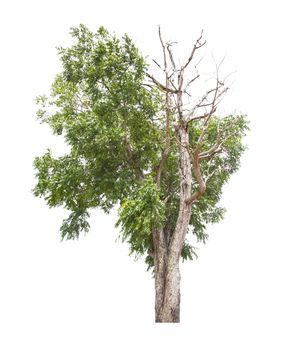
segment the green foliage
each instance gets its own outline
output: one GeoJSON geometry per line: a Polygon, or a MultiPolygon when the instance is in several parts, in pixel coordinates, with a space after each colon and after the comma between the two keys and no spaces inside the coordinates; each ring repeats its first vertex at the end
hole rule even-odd
{"type": "Polygon", "coordinates": [[[195,251],[195,248],[188,243],[189,242],[185,241],[184,244],[181,255],[183,261],[188,260],[192,260],[198,257],[195,251]]]}
{"type": "Polygon", "coordinates": [[[98,207],[108,211],[120,200],[126,197],[137,185],[137,172],[150,170],[155,162],[158,150],[158,141],[159,130],[155,128],[153,119],[158,111],[157,95],[147,91],[142,85],[146,64],[129,37],[125,35],[121,40],[110,34],[102,26],[95,35],[82,25],[78,28],[72,28],[71,34],[75,41],[71,47],[57,49],[64,69],[57,75],[52,86],[50,98],[43,95],[37,97],[36,102],[39,106],[38,117],[42,123],[47,123],[55,135],[63,135],[71,150],[71,154],[58,158],[53,158],[50,151],[43,156],[35,159],[34,165],[37,171],[36,175],[38,182],[34,190],[35,196],[43,196],[50,207],[63,205],[72,212],[70,218],[64,222],[61,229],[62,235],[69,239],[79,236],[78,230],[87,230],[86,215],[80,215],[78,211],[86,213],[89,208],[98,207]],[[126,140],[128,140],[133,152],[133,160],[129,154],[126,140]],[[76,225],[77,218],[81,219],[82,224],[76,225]]]}
{"type": "MultiPolygon", "coordinates": [[[[130,244],[130,252],[137,256],[146,255],[145,260],[149,267],[153,266],[153,260],[149,254],[152,248],[151,229],[161,227],[170,232],[174,231],[178,214],[179,202],[179,147],[174,136],[175,130],[171,127],[171,143],[169,156],[164,165],[162,173],[161,186],[158,191],[155,184],[155,170],[159,163],[165,140],[165,112],[163,108],[164,97],[155,89],[146,89],[144,82],[148,65],[127,34],[119,39],[102,27],[94,34],[81,24],[80,27],[70,29],[73,40],[71,47],[57,49],[62,63],[62,71],[56,77],[52,85],[50,96],[41,95],[35,100],[39,107],[37,114],[41,123],[48,124],[55,135],[62,135],[70,149],[70,153],[56,159],[49,150],[42,156],[35,158],[34,164],[37,182],[34,191],[34,196],[43,197],[50,207],[63,206],[70,211],[69,217],[62,222],[61,233],[63,239],[77,239],[80,232],[87,232],[89,228],[88,218],[90,209],[100,207],[106,212],[120,203],[118,224],[121,228],[122,239],[130,244]]],[[[190,224],[192,233],[202,242],[207,241],[206,224],[220,221],[224,214],[224,209],[217,206],[221,196],[223,186],[234,172],[239,168],[241,155],[244,150],[242,139],[247,129],[247,122],[244,116],[230,116],[223,118],[212,116],[201,151],[208,151],[218,140],[220,130],[223,153],[216,154],[213,159],[200,161],[203,174],[213,174],[207,182],[207,190],[193,207],[190,224]]],[[[202,129],[202,120],[190,124],[190,135],[191,147],[195,146],[202,129]]],[[[196,257],[195,249],[186,241],[181,255],[184,261],[196,257]]],[[[197,182],[194,180],[193,190],[197,190],[197,182]]]]}
{"type": "MultiPolygon", "coordinates": [[[[216,154],[209,161],[201,160],[201,170],[205,177],[210,175],[208,174],[213,174],[206,183],[206,191],[194,205],[190,222],[193,234],[196,235],[198,241],[205,243],[208,237],[206,233],[206,224],[211,223],[216,223],[223,219],[226,209],[216,206],[221,197],[223,187],[227,182],[232,174],[236,172],[240,166],[240,158],[245,149],[242,140],[248,129],[248,123],[245,115],[230,115],[223,118],[213,116],[210,121],[203,147],[203,152],[209,150],[212,146],[218,142],[222,143],[221,146],[222,150],[221,153],[216,154]],[[219,132],[221,136],[219,141],[219,132]]],[[[197,122],[191,125],[190,133],[191,147],[195,146],[202,129],[201,122],[197,122]]],[[[193,187],[193,191],[197,190],[196,178],[193,187]]]]}
{"type": "Polygon", "coordinates": [[[163,224],[165,212],[165,206],[163,202],[160,198],[160,195],[153,180],[149,176],[137,190],[132,192],[130,197],[125,199],[121,204],[118,212],[119,214],[119,218],[117,222],[117,226],[121,226],[121,231],[123,235],[123,239],[129,243],[131,253],[134,253],[142,255],[151,249],[151,231],[162,226],[163,224]]]}
{"type": "Polygon", "coordinates": [[[88,212],[74,211],[76,212],[72,212],[69,216],[68,219],[64,219],[60,229],[61,233],[62,239],[74,239],[79,237],[79,232],[83,231],[88,233],[90,226],[87,220],[90,216],[88,212]]]}

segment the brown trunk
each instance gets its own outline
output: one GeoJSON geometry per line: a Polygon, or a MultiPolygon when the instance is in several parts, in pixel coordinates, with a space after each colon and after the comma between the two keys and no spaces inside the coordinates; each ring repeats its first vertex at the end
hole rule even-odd
{"type": "Polygon", "coordinates": [[[166,265],[164,275],[156,277],[156,272],[155,275],[155,282],[156,290],[161,284],[161,298],[157,299],[157,292],[156,293],[155,321],[158,323],[160,322],[175,323],[180,322],[180,277],[179,266],[176,266],[172,269],[170,271],[166,265]],[[158,280],[163,276],[160,285],[158,280]]]}
{"type": "Polygon", "coordinates": [[[165,288],[166,273],[167,263],[167,246],[166,241],[164,235],[164,229],[157,229],[153,231],[154,259],[154,263],[155,285],[155,321],[160,323],[160,316],[162,308],[164,298],[165,288]]]}
{"type": "Polygon", "coordinates": [[[188,228],[191,215],[191,204],[188,200],[191,195],[192,176],[190,156],[188,150],[185,146],[189,144],[189,139],[188,132],[184,126],[179,129],[178,133],[180,144],[179,148],[180,156],[180,162],[179,166],[180,176],[180,202],[178,218],[174,232],[168,246],[164,230],[160,229],[153,232],[154,255],[155,281],[155,287],[156,295],[155,306],[156,322],[180,322],[180,280],[179,261],[185,238],[188,228]]]}
{"type": "Polygon", "coordinates": [[[168,243],[163,229],[158,229],[153,232],[154,244],[155,248],[154,253],[154,262],[155,284],[155,322],[179,322],[180,314],[180,276],[178,264],[173,267],[169,265],[168,243]]]}

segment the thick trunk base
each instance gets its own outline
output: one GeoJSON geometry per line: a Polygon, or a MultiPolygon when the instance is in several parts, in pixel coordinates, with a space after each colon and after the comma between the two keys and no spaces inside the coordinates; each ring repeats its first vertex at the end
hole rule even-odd
{"type": "Polygon", "coordinates": [[[170,309],[172,310],[168,313],[162,314],[164,313],[156,314],[155,317],[155,322],[158,323],[179,323],[180,321],[180,302],[178,307],[175,309],[170,309]]]}
{"type": "Polygon", "coordinates": [[[159,284],[159,279],[155,278],[155,283],[156,291],[160,290],[161,298],[157,298],[157,294],[156,292],[155,315],[155,323],[180,323],[180,275],[179,268],[178,264],[170,269],[165,265],[165,273],[161,275],[165,278],[159,284]],[[161,286],[163,288],[158,288],[161,286]]]}

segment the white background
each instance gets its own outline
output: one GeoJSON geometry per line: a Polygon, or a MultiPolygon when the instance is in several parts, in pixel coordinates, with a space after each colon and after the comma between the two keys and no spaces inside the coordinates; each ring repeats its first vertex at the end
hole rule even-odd
{"type": "Polygon", "coordinates": [[[0,348],[4,350],[144,349],[163,348],[238,350],[288,349],[288,305],[287,270],[288,266],[287,209],[287,74],[288,70],[287,29],[287,13],[284,1],[155,1],[20,1],[1,1],[0,10],[1,59],[0,71],[1,103],[0,142],[1,161],[0,308],[0,348]],[[95,211],[91,221],[91,233],[77,241],[60,242],[59,227],[66,213],[61,209],[48,209],[43,201],[32,197],[31,192],[34,183],[32,163],[34,157],[43,153],[49,147],[60,154],[63,149],[62,141],[51,136],[49,130],[36,122],[34,97],[48,91],[54,77],[60,67],[54,46],[70,44],[69,28],[82,23],[95,31],[101,24],[120,35],[126,32],[132,37],[144,54],[159,55],[157,25],[161,23],[164,37],[181,42],[187,53],[202,27],[208,42],[207,50],[227,57],[224,66],[229,71],[236,69],[235,83],[224,103],[228,113],[233,110],[247,113],[251,122],[251,131],[246,139],[249,149],[243,158],[241,169],[225,188],[222,203],[228,209],[225,220],[209,229],[210,238],[207,245],[199,247],[199,260],[182,266],[182,286],[181,325],[154,324],[154,301],[153,280],[141,261],[135,262],[128,255],[128,246],[116,241],[119,232],[114,228],[115,212],[108,216],[95,211]]]}

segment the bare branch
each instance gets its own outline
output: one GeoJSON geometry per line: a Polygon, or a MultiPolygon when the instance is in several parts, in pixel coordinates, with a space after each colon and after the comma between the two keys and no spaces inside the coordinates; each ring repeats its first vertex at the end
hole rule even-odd
{"type": "Polygon", "coordinates": [[[189,94],[187,90],[184,90],[185,95],[186,93],[191,99],[192,95],[190,93],[189,94]]]}
{"type": "MultiPolygon", "coordinates": [[[[171,139],[170,134],[170,109],[171,101],[169,93],[174,90],[170,89],[171,82],[171,78],[172,74],[169,78],[168,74],[166,54],[166,49],[162,39],[161,30],[159,25],[159,37],[163,51],[164,66],[165,78],[166,78],[165,85],[165,94],[166,98],[165,101],[166,123],[166,127],[165,144],[164,149],[162,153],[161,159],[157,168],[156,179],[156,183],[158,188],[160,188],[161,176],[162,171],[164,164],[166,161],[168,157],[170,150],[171,139]]],[[[172,54],[168,48],[168,46],[167,45],[167,50],[168,50],[170,57],[170,61],[172,58],[172,60],[174,64],[175,65],[172,54]]]]}
{"type": "Polygon", "coordinates": [[[218,135],[218,139],[216,143],[208,150],[199,154],[199,159],[209,159],[215,155],[215,154],[220,153],[223,151],[222,145],[230,138],[237,134],[237,132],[235,132],[230,134],[222,140],[220,140],[220,135],[218,135]]]}
{"type": "Polygon", "coordinates": [[[198,155],[199,154],[202,143],[208,127],[209,121],[215,111],[216,111],[217,107],[222,100],[220,97],[225,95],[224,94],[228,91],[228,87],[224,87],[224,82],[219,80],[219,68],[224,60],[224,57],[221,62],[217,66],[216,62],[216,87],[206,92],[204,95],[196,105],[191,111],[189,116],[187,122],[191,122],[193,120],[200,119],[204,119],[204,122],[201,134],[198,139],[197,144],[195,151],[198,155]],[[193,116],[197,108],[205,108],[210,106],[210,111],[205,113],[203,116],[197,117],[193,116]],[[213,97],[212,101],[204,103],[204,101],[207,101],[209,94],[213,94],[213,97]]]}
{"type": "Polygon", "coordinates": [[[190,97],[190,94],[186,91],[189,86],[190,85],[196,80],[200,77],[200,76],[199,72],[197,68],[198,64],[202,61],[203,57],[194,65],[196,66],[194,66],[196,73],[195,77],[188,81],[184,89],[184,93],[185,91],[190,97]]]}
{"type": "Polygon", "coordinates": [[[173,55],[171,48],[170,49],[171,44],[167,44],[167,52],[168,50],[170,60],[173,67],[174,71],[176,71],[176,65],[174,60],[173,55]]]}
{"type": "Polygon", "coordinates": [[[156,60],[152,59],[153,62],[163,71],[162,67],[160,65],[156,60]]]}
{"type": "Polygon", "coordinates": [[[217,107],[215,106],[215,102],[216,100],[219,87],[219,83],[218,76],[217,77],[217,83],[215,91],[213,100],[211,106],[210,112],[207,113],[207,116],[204,122],[200,136],[199,136],[195,150],[195,152],[196,158],[197,158],[200,152],[200,149],[202,145],[209,123],[209,121],[217,107]]]}
{"type": "Polygon", "coordinates": [[[187,89],[190,84],[194,82],[194,81],[200,77],[200,76],[199,72],[194,78],[189,81],[188,82],[185,87],[185,91],[187,89]]]}
{"type": "Polygon", "coordinates": [[[148,73],[146,73],[147,77],[149,77],[154,83],[157,87],[164,91],[172,93],[177,93],[177,90],[172,89],[167,87],[167,86],[164,85],[151,75],[148,73]]]}
{"type": "Polygon", "coordinates": [[[220,169],[217,168],[215,169],[210,173],[208,173],[207,177],[205,179],[205,183],[206,185],[208,181],[212,176],[213,178],[213,175],[220,169]]]}
{"type": "Polygon", "coordinates": [[[181,90],[183,85],[184,77],[183,79],[184,71],[181,69],[178,74],[178,94],[181,90]]]}
{"type": "Polygon", "coordinates": [[[142,86],[144,86],[148,87],[152,89],[154,86],[150,84],[144,83],[142,83],[142,86]]]}
{"type": "Polygon", "coordinates": [[[206,40],[202,43],[199,42],[201,41],[203,34],[203,30],[202,30],[200,35],[193,47],[192,51],[186,63],[182,68],[184,70],[185,70],[192,60],[196,51],[196,50],[200,48],[206,44],[206,40]]]}
{"type": "MultiPolygon", "coordinates": [[[[208,116],[211,112],[210,110],[209,112],[204,114],[200,116],[198,116],[190,117],[187,122],[191,122],[192,121],[204,119],[208,117],[208,116]]],[[[216,110],[216,107],[212,112],[213,114],[216,110]]]]}
{"type": "Polygon", "coordinates": [[[213,54],[213,53],[212,51],[212,56],[216,69],[217,74],[218,74],[220,67],[226,58],[225,55],[221,60],[218,64],[213,54]]]}
{"type": "Polygon", "coordinates": [[[162,47],[163,53],[164,67],[165,73],[167,70],[167,65],[166,52],[164,43],[162,38],[161,29],[160,25],[159,24],[158,31],[159,39],[162,47]]]}
{"type": "MultiPolygon", "coordinates": [[[[193,117],[194,114],[197,109],[201,107],[212,106],[213,102],[215,102],[215,98],[219,87],[218,86],[218,81],[217,79],[217,84],[215,88],[208,90],[202,97],[199,101],[192,109],[189,114],[189,116],[187,120],[187,122],[189,122],[193,120],[206,118],[211,112],[207,113],[201,117],[193,117]],[[212,101],[208,104],[203,104],[203,103],[209,96],[209,95],[213,93],[214,91],[214,97],[212,101]]],[[[216,111],[214,110],[212,112],[213,113],[216,111]]]]}
{"type": "Polygon", "coordinates": [[[202,160],[209,160],[215,155],[222,152],[224,150],[220,147],[218,148],[216,148],[213,152],[212,150],[209,154],[208,152],[202,155],[199,155],[199,159],[202,160]]]}
{"type": "Polygon", "coordinates": [[[178,90],[173,81],[171,78],[171,77],[170,75],[169,80],[170,84],[172,85],[176,92],[177,94],[178,90]]]}

